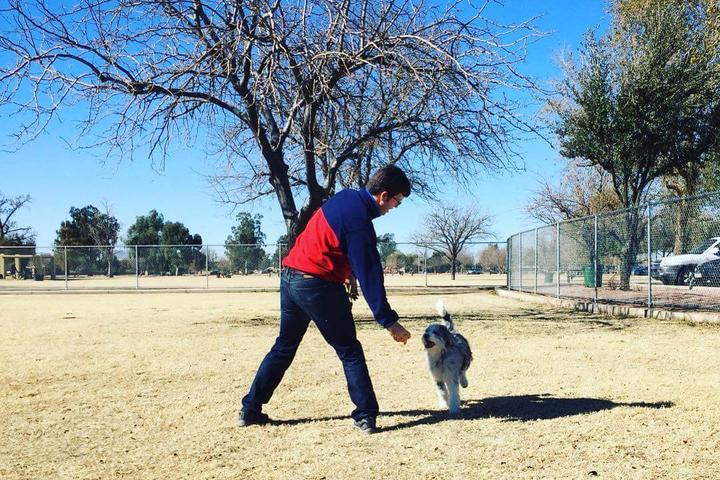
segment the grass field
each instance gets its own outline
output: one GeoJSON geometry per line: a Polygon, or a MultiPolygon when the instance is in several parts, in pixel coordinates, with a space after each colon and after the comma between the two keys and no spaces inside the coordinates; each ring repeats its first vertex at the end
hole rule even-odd
{"type": "Polygon", "coordinates": [[[370,437],[352,430],[348,414],[352,407],[347,395],[341,365],[314,327],[310,329],[293,364],[266,411],[279,422],[274,426],[239,428],[236,422],[239,402],[276,333],[278,300],[275,293],[166,293],[152,294],[2,296],[0,351],[0,479],[106,479],[110,478],[207,479],[352,479],[598,478],[637,479],[718,478],[720,442],[720,327],[631,319],[614,319],[501,298],[489,293],[446,295],[444,301],[475,350],[461,416],[451,417],[438,409],[418,337],[433,317],[434,295],[400,295],[389,298],[415,337],[405,346],[394,343],[388,334],[371,321],[362,301],[355,306],[359,330],[383,414],[378,421],[382,431],[370,437]]]}

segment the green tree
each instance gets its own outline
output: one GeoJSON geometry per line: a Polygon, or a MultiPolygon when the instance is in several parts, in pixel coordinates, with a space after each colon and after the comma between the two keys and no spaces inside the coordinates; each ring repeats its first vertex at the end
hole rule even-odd
{"type": "MultiPolygon", "coordinates": [[[[172,272],[176,275],[192,270],[197,271],[203,270],[205,265],[205,254],[201,251],[202,237],[198,234],[191,234],[189,230],[183,223],[166,221],[162,214],[153,209],[145,216],[138,216],[133,224],[128,228],[126,241],[128,245],[137,245],[139,258],[141,262],[141,270],[156,273],[172,272]]],[[[135,252],[131,251],[132,258],[135,252]]]]}
{"type": "Polygon", "coordinates": [[[419,262],[418,264],[419,256],[413,253],[409,253],[404,255],[404,260],[401,265],[405,270],[405,272],[410,273],[414,273],[419,271],[420,267],[419,262]]]}
{"type": "Polygon", "coordinates": [[[383,265],[386,265],[387,259],[389,255],[397,250],[397,243],[394,238],[394,234],[390,233],[385,234],[377,236],[377,246],[381,260],[383,265]]]}
{"type": "MultiPolygon", "coordinates": [[[[718,43],[720,39],[720,4],[715,0],[616,0],[615,6],[617,24],[631,28],[634,21],[641,23],[655,15],[657,10],[665,9],[669,7],[692,12],[688,19],[688,28],[697,32],[696,39],[702,41],[702,51],[718,60],[718,43]]],[[[700,162],[693,162],[674,168],[672,172],[662,177],[662,186],[670,194],[677,197],[692,196],[703,190],[715,190],[719,189],[720,159],[716,148],[707,153],[707,160],[704,164],[700,162]]],[[[690,241],[688,224],[699,219],[700,213],[696,208],[696,202],[681,199],[675,209],[676,215],[670,231],[674,232],[672,253],[676,254],[685,253],[690,241]]],[[[693,48],[687,53],[695,56],[698,48],[693,48]]]]}
{"type": "Polygon", "coordinates": [[[167,265],[168,270],[177,274],[186,273],[190,270],[199,271],[204,269],[205,257],[201,250],[202,244],[202,237],[198,234],[192,235],[187,227],[182,222],[164,222],[160,237],[160,245],[165,246],[161,250],[164,260],[164,265],[167,265]]]}
{"type": "Polygon", "coordinates": [[[127,243],[131,245],[156,245],[160,244],[160,239],[164,223],[164,219],[163,215],[152,209],[147,216],[140,216],[136,217],[136,221],[128,228],[127,235],[127,243]]]}
{"type": "Polygon", "coordinates": [[[92,204],[82,208],[70,207],[70,220],[61,222],[55,242],[56,246],[100,246],[96,248],[78,248],[68,249],[68,268],[79,269],[87,273],[95,273],[100,265],[104,265],[106,276],[112,276],[112,265],[118,262],[114,253],[114,248],[117,243],[120,226],[118,220],[109,213],[104,213],[92,204]]]}
{"type": "Polygon", "coordinates": [[[643,15],[616,22],[608,34],[599,40],[589,33],[582,48],[580,62],[566,61],[565,78],[560,87],[562,99],[550,103],[557,116],[556,132],[563,156],[599,166],[610,175],[613,188],[623,207],[628,208],[623,229],[624,247],[621,255],[620,288],[629,288],[630,272],[638,254],[640,235],[640,206],[648,189],[662,177],[692,165],[703,166],[718,147],[718,126],[720,122],[720,77],[716,63],[717,51],[709,48],[704,41],[702,28],[697,27],[696,8],[690,3],[664,3],[643,15]]]}
{"type": "Polygon", "coordinates": [[[427,259],[427,267],[428,271],[432,271],[434,273],[442,273],[446,272],[450,270],[450,266],[446,255],[438,251],[432,251],[432,253],[427,259]]]}
{"type": "Polygon", "coordinates": [[[164,223],[164,219],[163,215],[153,209],[145,216],[137,216],[135,222],[128,228],[126,239],[126,244],[137,246],[135,250],[131,250],[130,255],[134,260],[136,250],[139,258],[137,260],[141,271],[160,273],[166,271],[164,257],[159,248],[155,247],[160,244],[161,235],[164,223]]]}
{"type": "Polygon", "coordinates": [[[232,267],[237,271],[247,272],[257,269],[263,261],[266,255],[263,248],[265,236],[261,229],[261,225],[262,215],[258,214],[253,216],[249,213],[245,212],[240,212],[236,217],[238,224],[231,228],[231,234],[227,238],[225,244],[226,255],[231,263],[232,267]]]}

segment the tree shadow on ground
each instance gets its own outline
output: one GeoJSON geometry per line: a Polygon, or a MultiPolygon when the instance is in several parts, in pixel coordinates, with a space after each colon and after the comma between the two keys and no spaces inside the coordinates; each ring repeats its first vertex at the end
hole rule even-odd
{"type": "Polygon", "coordinates": [[[469,400],[463,403],[460,414],[452,415],[445,411],[435,410],[423,410],[387,412],[383,415],[396,416],[421,416],[423,417],[385,428],[382,431],[390,431],[422,425],[428,425],[446,421],[471,420],[489,418],[498,418],[504,421],[517,421],[521,422],[552,419],[564,417],[598,412],[619,407],[644,408],[669,408],[675,405],[671,402],[633,402],[627,403],[595,398],[561,398],[546,394],[531,394],[527,395],[492,397],[480,400],[469,400]]]}
{"type": "MultiPolygon", "coordinates": [[[[424,409],[381,412],[380,417],[421,417],[380,429],[384,432],[424,425],[430,425],[447,421],[470,420],[493,418],[498,418],[504,421],[527,421],[546,420],[609,410],[620,407],[660,409],[674,407],[673,402],[614,402],[610,400],[590,398],[561,398],[546,394],[531,394],[526,395],[494,397],[478,400],[470,400],[463,402],[461,413],[452,415],[446,411],[424,409]]],[[[274,425],[290,425],[321,421],[338,420],[349,418],[344,416],[284,420],[274,421],[274,425]]]]}

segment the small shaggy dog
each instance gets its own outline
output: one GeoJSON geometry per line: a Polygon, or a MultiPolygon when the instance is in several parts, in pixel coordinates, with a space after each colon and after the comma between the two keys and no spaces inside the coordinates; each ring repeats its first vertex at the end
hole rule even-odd
{"type": "Polygon", "coordinates": [[[468,387],[466,372],[472,360],[472,352],[466,339],[454,330],[454,325],[450,315],[446,312],[442,299],[437,304],[438,313],[443,319],[443,324],[432,324],[428,326],[422,338],[423,344],[426,350],[428,364],[430,372],[436,383],[440,408],[448,408],[450,413],[458,413],[460,409],[460,401],[459,386],[468,387]]]}

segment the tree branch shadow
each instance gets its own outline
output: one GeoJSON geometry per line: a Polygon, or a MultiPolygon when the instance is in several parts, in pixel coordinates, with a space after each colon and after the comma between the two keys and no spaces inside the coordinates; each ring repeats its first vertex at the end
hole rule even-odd
{"type": "MultiPolygon", "coordinates": [[[[499,418],[505,421],[528,422],[526,421],[546,420],[609,410],[620,407],[660,409],[674,407],[673,402],[615,402],[606,399],[588,398],[566,398],[556,397],[549,394],[531,394],[527,395],[491,397],[480,400],[470,400],[463,402],[460,414],[451,414],[443,410],[419,409],[381,412],[380,417],[421,417],[412,420],[381,428],[380,432],[388,432],[423,425],[430,425],[448,421],[469,420],[499,418]]],[[[294,425],[306,423],[347,419],[347,416],[332,416],[332,417],[274,420],[273,425],[294,425]]]]}

